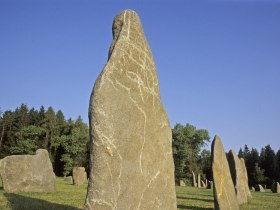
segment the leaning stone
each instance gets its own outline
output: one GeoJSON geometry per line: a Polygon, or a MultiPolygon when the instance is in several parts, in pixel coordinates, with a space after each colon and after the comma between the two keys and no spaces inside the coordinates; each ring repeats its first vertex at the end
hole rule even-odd
{"type": "Polygon", "coordinates": [[[212,168],[214,187],[214,205],[216,210],[227,210],[229,209],[234,210],[238,210],[239,208],[238,201],[236,196],[235,191],[228,164],[223,145],[219,137],[216,135],[212,143],[211,150],[212,168]]]}
{"type": "Polygon", "coordinates": [[[259,184],[255,186],[255,191],[261,192],[265,192],[264,187],[263,189],[262,185],[259,184]]]}
{"type": "Polygon", "coordinates": [[[180,180],[180,186],[186,186],[185,182],[182,180],[180,180]]]}
{"type": "Polygon", "coordinates": [[[35,155],[16,155],[8,156],[0,160],[0,174],[3,183],[3,187],[6,192],[55,192],[55,176],[49,156],[48,151],[44,149],[38,149],[35,155]]]}
{"type": "Polygon", "coordinates": [[[83,185],[86,182],[87,178],[86,174],[85,169],[84,167],[74,167],[73,170],[72,175],[73,173],[73,184],[77,186],[83,185]]]}
{"type": "Polygon", "coordinates": [[[66,176],[68,177],[64,177],[64,181],[68,182],[69,183],[73,184],[73,180],[72,176],[66,176]]]}
{"type": "Polygon", "coordinates": [[[201,179],[201,184],[203,188],[206,188],[206,185],[204,181],[202,180],[201,179]]]}
{"type": "Polygon", "coordinates": [[[248,177],[247,171],[244,159],[242,158],[240,158],[242,168],[243,170],[244,178],[243,182],[244,180],[245,192],[246,190],[247,199],[248,201],[252,199],[252,195],[249,188],[248,177]]]}
{"type": "Polygon", "coordinates": [[[194,172],[192,170],[193,183],[193,187],[197,187],[196,177],[194,172]]]}
{"type": "Polygon", "coordinates": [[[245,188],[245,177],[241,161],[233,150],[230,150],[227,157],[231,174],[231,175],[234,185],[237,198],[239,204],[242,204],[247,203],[247,192],[245,188]]]}
{"type": "Polygon", "coordinates": [[[271,187],[271,191],[274,193],[280,193],[280,184],[278,182],[274,182],[271,187]]]}
{"type": "Polygon", "coordinates": [[[164,209],[173,210],[177,209],[174,176],[174,166],[172,154],[172,136],[169,121],[161,100],[158,79],[155,65],[151,51],[143,31],[139,16],[133,11],[127,10],[116,16],[113,25],[113,40],[110,48],[108,62],[96,81],[91,95],[89,111],[91,143],[91,150],[89,184],[85,205],[85,209],[103,210],[112,209],[120,210],[131,209],[164,209]]]}

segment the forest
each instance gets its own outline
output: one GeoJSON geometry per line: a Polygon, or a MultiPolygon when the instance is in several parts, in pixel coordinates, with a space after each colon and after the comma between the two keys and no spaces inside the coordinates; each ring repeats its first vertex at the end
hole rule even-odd
{"type": "MultiPolygon", "coordinates": [[[[0,159],[10,155],[34,154],[37,149],[42,148],[48,150],[55,174],[58,176],[65,176],[70,175],[74,166],[84,166],[88,171],[90,149],[89,138],[89,129],[87,124],[82,119],[79,115],[75,120],[66,118],[61,110],[56,111],[51,107],[46,108],[42,105],[38,111],[34,107],[29,109],[26,104],[23,104],[13,111],[9,110],[4,111],[0,109],[0,159]]],[[[211,163],[211,151],[205,149],[210,142],[209,132],[205,129],[197,129],[194,125],[188,124],[184,125],[177,123],[172,130],[172,145],[175,170],[175,180],[178,185],[181,179],[191,186],[192,175],[192,171],[197,174],[200,173],[203,179],[212,180],[211,163]]],[[[276,152],[268,145],[261,149],[259,153],[256,148],[250,148],[246,145],[238,151],[238,156],[244,158],[247,169],[250,187],[256,184],[262,184],[268,187],[275,181],[280,181],[280,149],[276,152]]]]}

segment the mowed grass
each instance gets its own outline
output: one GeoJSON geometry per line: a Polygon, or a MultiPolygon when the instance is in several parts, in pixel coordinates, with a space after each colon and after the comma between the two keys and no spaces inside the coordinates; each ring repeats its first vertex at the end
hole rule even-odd
{"type": "MultiPolygon", "coordinates": [[[[74,186],[64,181],[63,178],[57,178],[56,183],[57,191],[54,193],[5,193],[0,186],[0,209],[3,210],[78,210],[83,209],[83,206],[86,195],[87,184],[80,186],[74,186]]],[[[209,189],[188,187],[176,187],[177,199],[177,207],[182,210],[187,209],[202,209],[200,210],[214,209],[213,194],[212,190],[209,189]]],[[[264,193],[256,192],[252,192],[253,198],[249,203],[241,206],[240,210],[252,210],[256,209],[261,210],[280,210],[280,194],[271,193],[269,189],[264,193]]]]}

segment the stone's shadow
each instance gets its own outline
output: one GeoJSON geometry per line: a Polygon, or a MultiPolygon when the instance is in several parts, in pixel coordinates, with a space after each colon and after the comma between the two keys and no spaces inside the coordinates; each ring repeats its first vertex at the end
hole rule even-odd
{"type": "Polygon", "coordinates": [[[53,203],[43,200],[40,199],[27,197],[25,196],[12,193],[4,193],[5,196],[8,200],[10,204],[9,206],[11,209],[12,210],[79,210],[79,208],[76,208],[71,206],[60,204],[53,203]]]}
{"type": "Polygon", "coordinates": [[[215,201],[212,199],[207,199],[195,198],[191,198],[185,197],[177,196],[177,199],[181,199],[192,200],[196,200],[200,201],[209,202],[213,203],[215,201]]]}
{"type": "Polygon", "coordinates": [[[213,208],[204,208],[192,206],[180,205],[178,205],[177,208],[184,209],[200,210],[213,210],[213,208]]]}

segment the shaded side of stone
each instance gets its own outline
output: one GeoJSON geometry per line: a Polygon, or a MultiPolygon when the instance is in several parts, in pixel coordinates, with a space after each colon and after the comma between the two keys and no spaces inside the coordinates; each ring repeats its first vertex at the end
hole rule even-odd
{"type": "Polygon", "coordinates": [[[247,199],[248,201],[252,199],[252,195],[249,188],[248,177],[248,175],[244,159],[242,158],[240,158],[242,168],[244,176],[244,180],[242,181],[244,181],[244,185],[247,197],[247,199]]]}
{"type": "Polygon", "coordinates": [[[234,187],[230,172],[230,171],[227,159],[225,153],[223,145],[220,138],[216,135],[212,143],[211,148],[212,169],[214,186],[213,188],[214,198],[214,205],[216,210],[235,210],[239,209],[238,201],[236,196],[234,187]]]}
{"type": "Polygon", "coordinates": [[[170,124],[161,101],[157,73],[151,50],[145,37],[139,17],[136,13],[129,9],[116,16],[113,25],[113,40],[110,48],[108,61],[95,83],[90,100],[89,114],[91,143],[91,151],[89,183],[85,205],[85,209],[103,210],[112,209],[118,210],[133,209],[164,209],[173,210],[177,209],[174,174],[174,164],[172,154],[172,138],[170,124]]]}
{"type": "Polygon", "coordinates": [[[245,188],[245,177],[241,161],[233,150],[230,150],[227,156],[230,170],[232,179],[234,184],[236,194],[238,201],[239,204],[242,204],[247,202],[247,192],[245,188]]]}
{"type": "Polygon", "coordinates": [[[55,177],[52,166],[49,156],[48,151],[43,149],[38,149],[35,155],[16,155],[8,156],[0,160],[0,173],[3,183],[3,187],[6,192],[55,192],[55,177]]]}

